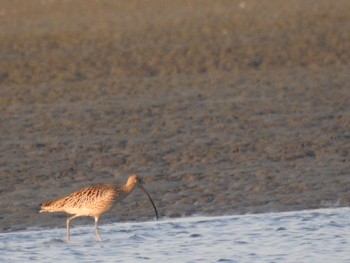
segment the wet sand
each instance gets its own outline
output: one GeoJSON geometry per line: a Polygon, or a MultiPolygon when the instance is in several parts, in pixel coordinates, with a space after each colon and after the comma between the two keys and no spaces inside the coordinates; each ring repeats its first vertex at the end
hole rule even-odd
{"type": "MultiPolygon", "coordinates": [[[[153,198],[162,217],[179,217],[195,215],[224,215],[294,210],[349,205],[350,173],[350,1],[295,1],[291,2],[269,1],[158,1],[142,2],[130,0],[118,4],[112,1],[45,1],[14,1],[2,3],[0,10],[0,135],[0,232],[36,227],[65,227],[64,214],[38,214],[39,204],[62,196],[89,185],[115,182],[122,185],[132,172],[144,176],[145,186],[153,198]]],[[[101,224],[114,221],[151,220],[154,216],[153,209],[141,191],[137,190],[101,219],[101,224]]],[[[92,219],[78,219],[73,224],[92,224],[92,219]]]]}

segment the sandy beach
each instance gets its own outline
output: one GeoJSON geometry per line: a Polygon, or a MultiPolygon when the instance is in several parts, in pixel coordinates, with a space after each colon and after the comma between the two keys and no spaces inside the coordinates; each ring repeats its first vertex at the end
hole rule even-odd
{"type": "MultiPolygon", "coordinates": [[[[144,178],[146,188],[151,195],[162,217],[181,217],[197,215],[226,215],[295,210],[350,205],[350,0],[291,1],[260,0],[242,1],[163,1],[159,0],[145,1],[57,1],[53,0],[31,1],[0,1],[0,232],[40,227],[65,227],[65,214],[39,214],[39,204],[63,196],[87,186],[102,183],[124,184],[130,174],[136,173],[144,178]]],[[[154,220],[154,210],[140,190],[136,191],[101,218],[101,225],[108,222],[154,220]]],[[[93,224],[92,218],[77,219],[73,224],[93,224]]]]}

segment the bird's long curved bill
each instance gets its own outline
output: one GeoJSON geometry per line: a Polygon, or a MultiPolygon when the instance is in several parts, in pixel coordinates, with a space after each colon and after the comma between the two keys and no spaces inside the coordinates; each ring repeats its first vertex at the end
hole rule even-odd
{"type": "Polygon", "coordinates": [[[152,204],[155,211],[157,220],[158,220],[158,213],[155,205],[154,204],[154,203],[151,197],[147,191],[143,186],[142,184],[138,184],[139,188],[147,195],[149,199],[152,204]]]}

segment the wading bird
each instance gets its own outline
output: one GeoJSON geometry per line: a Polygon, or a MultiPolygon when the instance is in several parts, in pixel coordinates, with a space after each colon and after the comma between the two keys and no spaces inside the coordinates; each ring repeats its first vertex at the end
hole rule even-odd
{"type": "Polygon", "coordinates": [[[70,224],[71,220],[78,217],[87,216],[94,217],[95,221],[95,232],[99,240],[102,241],[98,227],[98,223],[100,216],[111,209],[115,203],[120,201],[127,197],[134,189],[136,185],[147,195],[154,208],[157,219],[158,219],[158,212],[150,196],[142,184],[141,178],[134,174],[129,177],[126,184],[121,187],[116,186],[111,184],[99,185],[85,188],[75,192],[65,197],[63,197],[54,201],[48,202],[41,204],[41,208],[40,212],[64,212],[73,216],[67,218],[66,226],[67,228],[67,241],[70,241],[70,224]]]}

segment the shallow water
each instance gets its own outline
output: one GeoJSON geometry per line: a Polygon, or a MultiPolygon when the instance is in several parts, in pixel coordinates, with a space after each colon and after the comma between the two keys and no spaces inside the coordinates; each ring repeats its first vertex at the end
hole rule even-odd
{"type": "Polygon", "coordinates": [[[71,243],[65,243],[65,229],[35,230],[0,234],[0,262],[25,262],[29,261],[42,262],[165,262],[350,262],[350,236],[348,216],[350,212],[350,208],[338,208],[334,209],[324,209],[293,212],[213,217],[196,217],[176,219],[169,219],[152,222],[132,223],[119,223],[99,226],[104,242],[98,242],[92,227],[73,227],[71,231],[71,243]]]}

